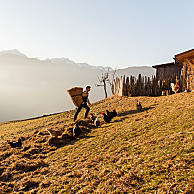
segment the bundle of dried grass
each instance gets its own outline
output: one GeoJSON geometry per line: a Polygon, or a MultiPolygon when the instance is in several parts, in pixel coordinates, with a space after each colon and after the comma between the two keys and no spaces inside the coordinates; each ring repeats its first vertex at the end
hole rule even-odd
{"type": "Polygon", "coordinates": [[[83,91],[83,88],[77,87],[75,87],[67,91],[69,94],[75,106],[78,107],[81,105],[82,101],[82,96],[81,95],[83,91]]]}
{"type": "Polygon", "coordinates": [[[61,136],[63,134],[64,130],[65,129],[58,129],[58,130],[50,128],[51,129],[47,129],[47,130],[51,136],[56,137],[61,136]]]}
{"type": "Polygon", "coordinates": [[[48,167],[48,164],[46,163],[42,160],[38,159],[35,161],[24,159],[20,160],[19,160],[15,162],[13,162],[10,169],[12,172],[17,171],[25,172],[34,171],[40,168],[44,167],[48,167]]]}

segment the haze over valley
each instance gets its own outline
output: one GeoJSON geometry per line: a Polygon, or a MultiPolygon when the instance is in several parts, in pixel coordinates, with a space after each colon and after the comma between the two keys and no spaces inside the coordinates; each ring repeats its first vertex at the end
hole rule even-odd
{"type": "MultiPolygon", "coordinates": [[[[92,90],[90,96],[91,101],[94,102],[104,98],[104,92],[102,87],[98,87],[94,86],[99,82],[97,76],[100,76],[103,71],[107,71],[108,67],[93,66],[83,63],[76,63],[66,58],[55,58],[43,60],[40,60],[36,58],[29,58],[17,50],[0,51],[0,99],[0,106],[1,110],[0,115],[0,121],[4,121],[29,118],[32,117],[59,112],[75,108],[66,90],[76,86],[84,87],[87,85],[92,85],[92,90]]],[[[117,76],[126,75],[133,75],[137,76],[140,72],[144,75],[151,76],[155,73],[154,69],[150,67],[130,67],[117,70],[117,76]]],[[[110,88],[109,89],[109,95],[111,95],[110,88]]]]}

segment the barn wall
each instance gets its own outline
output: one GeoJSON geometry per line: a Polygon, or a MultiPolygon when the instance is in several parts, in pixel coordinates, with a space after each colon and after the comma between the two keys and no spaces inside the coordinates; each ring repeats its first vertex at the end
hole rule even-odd
{"type": "Polygon", "coordinates": [[[176,65],[171,65],[169,66],[162,66],[157,68],[156,75],[156,79],[159,80],[169,80],[169,79],[173,81],[173,83],[176,79],[176,75],[178,79],[179,79],[181,72],[181,67],[180,67],[176,65]]]}
{"type": "Polygon", "coordinates": [[[194,56],[191,56],[193,57],[183,59],[182,63],[183,65],[183,67],[181,73],[183,85],[183,90],[187,90],[186,89],[193,91],[191,90],[194,90],[194,56]]]}

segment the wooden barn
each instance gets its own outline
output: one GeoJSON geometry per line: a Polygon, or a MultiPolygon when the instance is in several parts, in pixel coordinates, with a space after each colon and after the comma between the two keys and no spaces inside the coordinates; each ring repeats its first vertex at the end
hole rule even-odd
{"type": "Polygon", "coordinates": [[[182,65],[177,62],[169,62],[171,63],[167,63],[158,65],[151,66],[156,69],[156,79],[162,81],[166,81],[175,82],[177,78],[178,79],[179,79],[181,74],[182,65]]]}
{"type": "Polygon", "coordinates": [[[194,90],[194,49],[192,49],[185,52],[180,53],[176,55],[175,56],[175,62],[181,64],[181,74],[180,79],[182,83],[182,91],[189,90],[187,91],[191,91],[194,90]]]}
{"type": "Polygon", "coordinates": [[[137,78],[133,76],[125,78],[125,76],[118,78],[114,79],[112,86],[112,93],[121,96],[152,96],[169,95],[173,90],[173,92],[194,91],[194,48],[185,52],[177,54],[174,58],[175,62],[168,63],[151,66],[156,69],[156,75],[151,78],[149,77],[139,75],[137,78]],[[173,83],[178,87],[177,91],[173,89],[173,84],[173,83]]]}

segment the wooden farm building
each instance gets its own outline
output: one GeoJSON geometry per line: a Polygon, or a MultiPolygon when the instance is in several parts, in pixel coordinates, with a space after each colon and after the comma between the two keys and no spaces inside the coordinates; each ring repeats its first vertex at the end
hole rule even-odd
{"type": "Polygon", "coordinates": [[[144,76],[139,75],[137,78],[133,76],[129,77],[122,76],[121,78],[117,78],[113,80],[112,87],[112,93],[121,96],[159,96],[161,95],[163,91],[169,91],[172,89],[172,85],[176,83],[178,84],[178,91],[190,91],[194,90],[194,49],[192,49],[185,52],[177,54],[174,58],[175,62],[172,62],[164,64],[157,65],[151,66],[156,69],[156,76],[153,76],[152,78],[144,76]]]}
{"type": "Polygon", "coordinates": [[[175,82],[178,77],[178,80],[181,74],[181,70],[182,68],[180,64],[175,62],[171,62],[169,63],[163,64],[152,66],[152,67],[156,69],[156,79],[159,80],[164,81],[162,80],[173,82],[175,82]]]}
{"type": "Polygon", "coordinates": [[[181,73],[180,80],[182,83],[182,91],[188,90],[190,91],[194,90],[194,49],[192,49],[185,52],[181,53],[175,55],[175,62],[181,64],[181,73]]]}
{"type": "Polygon", "coordinates": [[[175,62],[174,62],[163,64],[152,66],[152,67],[156,69],[156,78],[157,80],[169,82],[169,81],[175,83],[177,79],[178,80],[180,81],[180,86],[182,91],[189,90],[191,91],[194,90],[194,49],[192,49],[185,52],[177,54],[174,58],[175,60],[175,62]]]}

